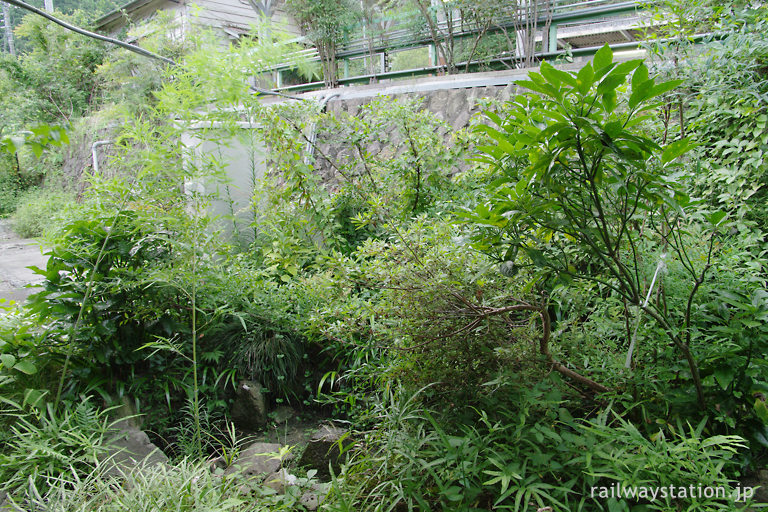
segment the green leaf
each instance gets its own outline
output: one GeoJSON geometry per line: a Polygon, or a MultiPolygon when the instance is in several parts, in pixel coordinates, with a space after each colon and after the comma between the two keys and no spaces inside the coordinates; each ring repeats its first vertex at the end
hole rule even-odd
{"type": "Polygon", "coordinates": [[[729,366],[722,367],[722,366],[714,370],[714,375],[715,379],[721,387],[724,391],[730,384],[732,382],[735,375],[735,369],[729,366]]]}
{"type": "Polygon", "coordinates": [[[35,365],[30,361],[24,360],[16,363],[13,368],[27,375],[32,375],[37,373],[37,369],[35,365]]]}
{"type": "Polygon", "coordinates": [[[601,49],[597,51],[594,57],[593,61],[593,65],[594,69],[598,72],[604,68],[611,65],[613,62],[613,53],[607,42],[601,49]]]}
{"type": "Polygon", "coordinates": [[[594,71],[592,67],[591,63],[587,63],[577,74],[578,86],[578,90],[582,95],[586,95],[592,86],[594,82],[594,71]]]}
{"type": "Polygon", "coordinates": [[[16,357],[10,354],[0,354],[0,362],[4,367],[9,369],[13,368],[16,362],[16,357]]]}
{"type": "Polygon", "coordinates": [[[665,147],[661,157],[662,164],[666,164],[676,159],[690,149],[695,146],[695,145],[689,137],[673,142],[665,147]]]}
{"type": "Polygon", "coordinates": [[[718,226],[726,216],[728,214],[724,211],[719,210],[714,212],[707,216],[707,220],[714,226],[718,226]]]}
{"type": "Polygon", "coordinates": [[[613,90],[605,93],[602,98],[602,103],[607,113],[611,113],[614,111],[617,105],[617,93],[613,90]]]}
{"type": "Polygon", "coordinates": [[[39,143],[35,141],[31,141],[29,144],[35,156],[38,158],[42,155],[43,151],[43,146],[39,143]]]}
{"type": "Polygon", "coordinates": [[[539,84],[533,81],[527,80],[521,80],[515,82],[516,85],[527,88],[533,91],[552,98],[559,98],[560,94],[558,90],[552,87],[552,85],[548,83],[543,84],[539,84]]]}
{"type": "Polygon", "coordinates": [[[633,91],[637,87],[643,84],[649,80],[649,74],[647,66],[643,63],[641,63],[634,72],[632,77],[631,84],[633,91]]]}
{"type": "Polygon", "coordinates": [[[559,87],[563,82],[573,87],[578,85],[577,79],[570,73],[557,69],[547,62],[545,61],[541,64],[540,73],[552,84],[559,87]]]}
{"type": "Polygon", "coordinates": [[[654,86],[654,80],[650,79],[642,82],[632,82],[632,92],[628,101],[628,105],[630,109],[633,109],[648,99],[651,92],[654,86]]]}
{"type": "Polygon", "coordinates": [[[665,82],[655,85],[646,99],[649,99],[663,94],[676,88],[683,83],[683,80],[673,80],[671,81],[665,82]]]}
{"type": "Polygon", "coordinates": [[[759,398],[756,398],[754,405],[754,410],[759,419],[765,424],[768,425],[768,408],[765,402],[759,398]]]}

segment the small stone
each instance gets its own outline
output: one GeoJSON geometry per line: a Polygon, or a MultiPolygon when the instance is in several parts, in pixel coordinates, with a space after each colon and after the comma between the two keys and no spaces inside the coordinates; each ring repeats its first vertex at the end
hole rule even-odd
{"type": "Polygon", "coordinates": [[[319,500],[317,495],[312,492],[305,492],[300,499],[300,504],[305,507],[309,511],[314,511],[318,509],[319,505],[319,500]]]}
{"type": "Polygon", "coordinates": [[[292,407],[283,405],[276,408],[270,415],[275,423],[281,424],[287,422],[296,415],[295,411],[292,407]]]}

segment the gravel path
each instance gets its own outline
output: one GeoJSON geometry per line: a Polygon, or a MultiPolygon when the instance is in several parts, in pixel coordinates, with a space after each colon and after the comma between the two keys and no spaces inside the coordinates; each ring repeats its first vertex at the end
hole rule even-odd
{"type": "Polygon", "coordinates": [[[36,288],[25,288],[25,285],[42,282],[42,277],[26,267],[31,266],[45,267],[46,257],[42,255],[39,244],[35,240],[19,238],[10,228],[10,221],[6,219],[0,219],[0,299],[22,301],[37,290],[36,288]]]}

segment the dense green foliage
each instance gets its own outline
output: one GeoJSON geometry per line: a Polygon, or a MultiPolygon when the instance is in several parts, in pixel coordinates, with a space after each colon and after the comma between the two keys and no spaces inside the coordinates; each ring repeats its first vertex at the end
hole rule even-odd
{"type": "Polygon", "coordinates": [[[309,40],[316,46],[322,62],[323,76],[326,85],[335,87],[338,83],[338,72],[336,58],[337,49],[349,34],[353,25],[360,15],[356,3],[350,0],[288,0],[286,6],[309,40]]]}
{"type": "MultiPolygon", "coordinates": [[[[29,508],[59,510],[305,510],[298,498],[314,483],[311,471],[285,494],[211,473],[202,461],[222,453],[229,462],[239,446],[229,416],[238,381],[260,380],[270,408],[287,403],[302,414],[323,413],[348,422],[355,442],[344,446],[347,461],[332,479],[324,510],[706,511],[734,509],[730,497],[665,496],[657,500],[613,499],[594,490],[617,486],[711,486],[733,491],[747,475],[764,466],[768,455],[766,255],[763,146],[766,81],[762,35],[768,10],[720,13],[721,39],[681,50],[679,65],[657,70],[641,61],[618,61],[606,46],[576,73],[544,63],[508,102],[496,104],[457,134],[415,100],[380,98],[356,112],[323,112],[311,101],[264,105],[249,92],[248,79],[297,47],[245,41],[239,48],[224,48],[205,32],[182,44],[159,37],[157,50],[175,54],[181,64],[165,70],[116,53],[94,73],[108,81],[98,100],[84,99],[75,116],[102,107],[121,121],[101,175],[85,173],[81,198],[46,233],[50,251],[42,288],[23,308],[10,307],[0,319],[1,489],[29,508]],[[122,486],[95,468],[107,424],[105,408],[127,401],[135,406],[152,438],[174,459],[171,466],[137,472],[122,486]],[[235,204],[223,154],[236,146],[249,166],[250,205],[235,204]],[[160,76],[131,76],[144,65],[160,76]],[[229,210],[217,218],[212,209],[223,202],[229,210]],[[258,172],[263,151],[268,173],[258,172]]],[[[10,155],[50,154],[62,136],[51,126],[1,140],[10,155]]],[[[61,117],[22,104],[17,113],[51,123],[61,117]]],[[[27,208],[16,220],[54,214],[27,208]]]]}

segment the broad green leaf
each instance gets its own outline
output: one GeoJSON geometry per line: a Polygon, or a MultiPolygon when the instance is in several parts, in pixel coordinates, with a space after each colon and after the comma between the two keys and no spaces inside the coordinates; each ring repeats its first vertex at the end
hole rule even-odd
{"type": "Polygon", "coordinates": [[[552,98],[560,98],[560,94],[558,90],[554,89],[550,83],[539,84],[530,80],[521,80],[515,82],[516,85],[527,88],[531,90],[552,98]]]}
{"type": "Polygon", "coordinates": [[[611,113],[614,111],[617,105],[617,95],[615,91],[616,90],[612,90],[603,94],[602,103],[607,113],[611,113]]]}
{"type": "Polygon", "coordinates": [[[33,134],[39,137],[42,136],[46,137],[50,136],[52,128],[50,125],[44,124],[43,125],[39,125],[30,129],[33,133],[33,134]]]}
{"type": "Polygon", "coordinates": [[[665,147],[661,157],[662,164],[666,164],[676,159],[690,149],[695,146],[689,137],[670,143],[665,147]]]}
{"type": "Polygon", "coordinates": [[[642,62],[638,60],[623,62],[617,66],[601,81],[597,89],[598,93],[603,93],[614,90],[627,81],[626,78],[629,73],[640,65],[642,62]]]}
{"type": "Polygon", "coordinates": [[[628,105],[630,109],[633,109],[649,98],[655,84],[654,79],[651,79],[640,82],[633,81],[632,86],[632,92],[628,101],[628,105]]]}
{"type": "Polygon", "coordinates": [[[570,73],[557,69],[547,62],[546,61],[541,64],[540,72],[548,81],[554,85],[560,86],[563,82],[573,87],[576,87],[578,83],[576,78],[570,73]]]}
{"type": "Polygon", "coordinates": [[[3,367],[9,369],[13,368],[16,362],[16,357],[10,354],[0,354],[0,363],[2,363],[3,367]]]}
{"type": "Polygon", "coordinates": [[[28,144],[32,150],[35,156],[38,158],[42,155],[43,151],[43,146],[39,143],[35,141],[32,141],[28,143],[28,144]]]}
{"type": "Polygon", "coordinates": [[[724,391],[730,384],[732,382],[735,375],[735,368],[728,366],[721,366],[714,371],[714,375],[715,379],[721,387],[724,391]]]}
{"type": "Polygon", "coordinates": [[[683,83],[683,80],[671,80],[673,81],[663,82],[654,86],[646,99],[649,99],[661,95],[678,87],[683,83]]]}
{"type": "Polygon", "coordinates": [[[35,365],[30,361],[26,360],[18,361],[14,366],[14,370],[15,369],[25,374],[30,375],[37,373],[37,369],[35,365]]]}
{"type": "Polygon", "coordinates": [[[723,221],[727,214],[725,211],[718,210],[710,214],[707,219],[712,225],[717,226],[723,221]]]}
{"type": "MultiPolygon", "coordinates": [[[[495,112],[489,111],[484,111],[484,114],[492,121],[498,126],[501,127],[503,123],[502,119],[495,112]]],[[[483,126],[485,125],[480,125],[483,126]]]]}
{"type": "Polygon", "coordinates": [[[765,402],[759,398],[756,398],[754,405],[754,410],[759,419],[765,424],[768,425],[768,408],[765,402]]]}
{"type": "Polygon", "coordinates": [[[578,86],[578,90],[582,95],[586,95],[592,86],[594,78],[594,71],[592,67],[591,63],[587,63],[577,74],[578,86]]]}
{"type": "Polygon", "coordinates": [[[609,45],[606,43],[603,47],[598,50],[595,55],[593,60],[593,64],[594,70],[599,71],[613,63],[613,53],[609,45]]]}
{"type": "Polygon", "coordinates": [[[637,68],[633,74],[631,82],[632,88],[633,90],[641,84],[645,83],[649,78],[649,74],[647,66],[642,62],[637,68]]]}

